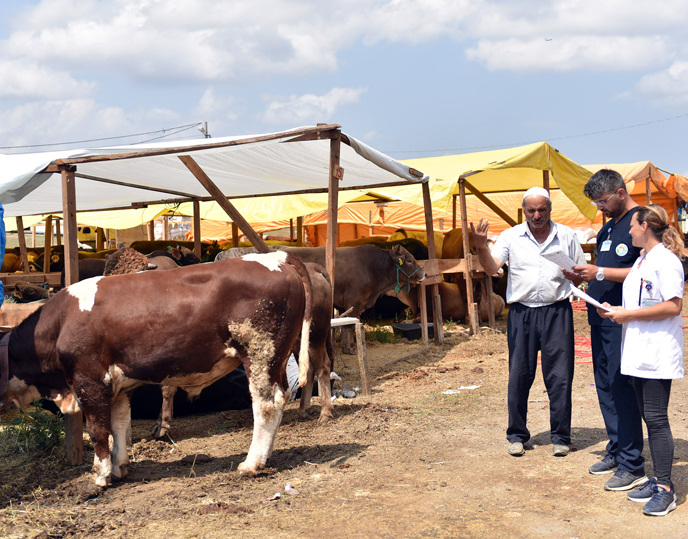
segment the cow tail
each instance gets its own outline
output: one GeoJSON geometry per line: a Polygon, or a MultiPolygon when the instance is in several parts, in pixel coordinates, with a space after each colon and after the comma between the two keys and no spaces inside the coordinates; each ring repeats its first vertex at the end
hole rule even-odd
{"type": "Polygon", "coordinates": [[[286,262],[297,270],[301,278],[305,295],[305,307],[302,327],[301,342],[298,361],[299,365],[299,386],[302,387],[306,384],[310,366],[309,359],[310,325],[311,325],[313,297],[311,280],[307,269],[301,260],[293,255],[288,254],[286,262]]]}

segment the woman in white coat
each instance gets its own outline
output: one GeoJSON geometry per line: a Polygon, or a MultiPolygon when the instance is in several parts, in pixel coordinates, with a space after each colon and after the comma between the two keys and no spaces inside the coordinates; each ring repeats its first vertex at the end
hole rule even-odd
{"type": "Polygon", "coordinates": [[[682,301],[684,289],[684,271],[679,257],[683,256],[684,242],[680,234],[670,223],[666,211],[659,205],[648,205],[639,208],[632,218],[630,231],[633,245],[644,249],[623,283],[623,307],[615,307],[605,304],[611,311],[598,310],[601,316],[610,318],[623,326],[621,373],[632,377],[640,410],[647,427],[653,466],[653,477],[641,487],[627,494],[629,501],[646,502],[642,513],[653,516],[663,516],[675,509],[677,499],[671,479],[674,443],[667,412],[672,380],[684,377],[683,353],[684,347],[682,324],[682,301]]]}

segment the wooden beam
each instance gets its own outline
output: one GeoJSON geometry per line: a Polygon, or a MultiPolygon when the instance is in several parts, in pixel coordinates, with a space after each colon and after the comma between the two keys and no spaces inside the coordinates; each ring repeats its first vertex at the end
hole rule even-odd
{"type": "Polygon", "coordinates": [[[302,245],[303,243],[303,216],[299,216],[298,218],[297,216],[296,237],[296,241],[297,245],[302,245]]]}
{"type": "Polygon", "coordinates": [[[34,225],[31,227],[32,233],[32,248],[36,248],[36,225],[34,225]]]}
{"type": "Polygon", "coordinates": [[[543,170],[543,188],[547,190],[549,193],[550,189],[550,180],[549,171],[547,170],[543,170]]]}
{"type": "Polygon", "coordinates": [[[75,174],[76,177],[99,182],[104,183],[133,188],[164,193],[189,198],[194,197],[194,195],[189,193],[154,187],[141,185],[98,177],[84,174],[75,174]]]}
{"type": "Polygon", "coordinates": [[[231,226],[232,228],[232,247],[234,248],[239,247],[239,229],[236,223],[232,222],[231,226]]]}
{"type": "Polygon", "coordinates": [[[289,235],[291,243],[292,242],[295,240],[294,229],[294,222],[293,218],[291,218],[289,219],[290,237],[289,235]]]}
{"type": "MultiPolygon", "coordinates": [[[[435,241],[431,201],[428,182],[422,183],[422,189],[424,205],[424,211],[428,249],[428,257],[431,261],[437,259],[435,241]]],[[[434,335],[435,342],[442,344],[444,340],[443,329],[443,321],[441,307],[441,300],[439,294],[439,284],[432,284],[432,290],[431,294],[433,307],[434,335]]],[[[421,308],[427,307],[424,303],[421,308]]],[[[421,287],[427,286],[421,283],[421,287]]]]}
{"type": "MultiPolygon", "coordinates": [[[[118,206],[88,210],[89,212],[121,210],[122,209],[129,209],[167,203],[171,201],[177,203],[192,202],[194,199],[203,202],[216,200],[212,196],[204,197],[195,196],[187,198],[163,199],[141,201],[125,206],[118,206]]],[[[277,196],[307,194],[328,193],[328,188],[316,188],[293,191],[276,192],[256,194],[246,194],[224,197],[229,200],[261,198],[266,197],[277,196]]],[[[406,186],[413,182],[401,180],[398,182],[393,182],[362,186],[373,191],[376,188],[383,187],[406,186]]],[[[361,190],[361,186],[340,187],[339,191],[356,190],[361,190]]],[[[56,207],[55,209],[43,213],[58,213],[62,210],[56,207]]]]}
{"type": "MultiPolygon", "coordinates": [[[[300,136],[317,131],[324,132],[328,130],[335,130],[342,127],[336,124],[331,124],[315,127],[313,127],[243,139],[197,145],[151,150],[145,150],[138,152],[94,156],[56,160],[56,166],[62,165],[87,163],[129,159],[144,157],[178,154],[179,153],[187,153],[225,147],[236,146],[253,143],[292,137],[300,136]]],[[[41,172],[58,172],[50,166],[45,169],[41,172]]]]}
{"type": "Polygon", "coordinates": [[[25,234],[24,232],[23,219],[21,216],[17,216],[16,219],[18,230],[18,238],[20,250],[20,257],[22,264],[22,271],[26,274],[30,273],[30,268],[28,260],[25,234]]]}
{"type": "MultiPolygon", "coordinates": [[[[55,220],[55,227],[56,245],[60,246],[62,244],[61,221],[59,218],[55,220]]],[[[64,215],[63,218],[64,220],[64,215]]]]}
{"type": "Polygon", "coordinates": [[[651,203],[651,180],[649,176],[646,179],[646,205],[652,204],[651,203]]]}
{"type": "Polygon", "coordinates": [[[169,240],[169,216],[165,215],[162,219],[163,226],[162,227],[162,240],[169,240]]]}
{"type": "Polygon", "coordinates": [[[260,253],[267,253],[271,251],[266,244],[243,217],[229,201],[191,156],[185,155],[178,157],[211,195],[220,206],[238,226],[260,253]]]}
{"type": "Polygon", "coordinates": [[[452,228],[455,229],[457,224],[457,195],[455,194],[456,195],[452,195],[452,228]]]}
{"type": "MultiPolygon", "coordinates": [[[[65,226],[65,249],[64,253],[65,269],[65,285],[68,286],[77,282],[79,277],[78,268],[77,233],[75,182],[75,167],[63,167],[61,170],[63,202],[63,218],[65,226]]],[[[83,463],[83,412],[65,415],[65,444],[67,461],[72,465],[79,465],[83,463]]]]}
{"type": "Polygon", "coordinates": [[[479,323],[477,306],[474,301],[472,272],[469,239],[469,230],[467,218],[465,179],[460,176],[459,180],[462,228],[463,232],[463,238],[464,256],[467,261],[467,270],[464,274],[466,282],[467,309],[470,325],[473,335],[477,335],[479,330],[479,323]]]}
{"type": "MultiPolygon", "coordinates": [[[[500,208],[490,200],[482,193],[475,187],[465,180],[463,180],[465,187],[469,189],[472,193],[476,197],[504,220],[511,226],[516,226],[517,223],[507,214],[500,208]]],[[[463,216],[465,201],[462,204],[462,224],[463,222],[463,216]]]]}
{"type": "MultiPolygon", "coordinates": [[[[330,140],[330,159],[329,172],[328,195],[328,214],[326,234],[326,269],[330,277],[333,293],[334,295],[335,279],[335,257],[337,241],[338,207],[339,178],[337,176],[337,172],[339,168],[341,144],[340,138],[337,137],[330,140]]],[[[334,310],[332,305],[330,311],[334,310]]]]}
{"type": "Polygon", "coordinates": [[[193,205],[193,221],[194,243],[194,253],[200,260],[201,256],[201,238],[202,234],[201,229],[200,204],[199,200],[194,200],[193,205]]]}
{"type": "Polygon", "coordinates": [[[147,235],[148,241],[154,241],[155,239],[155,222],[153,219],[152,221],[148,221],[147,226],[147,235]]]}
{"type": "Polygon", "coordinates": [[[51,259],[52,233],[52,217],[50,214],[45,221],[44,247],[43,270],[46,274],[50,272],[51,259]]]}

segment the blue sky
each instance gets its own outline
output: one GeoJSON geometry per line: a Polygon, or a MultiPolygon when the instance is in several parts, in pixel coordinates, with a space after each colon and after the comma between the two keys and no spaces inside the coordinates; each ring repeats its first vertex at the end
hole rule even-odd
{"type": "MultiPolygon", "coordinates": [[[[29,146],[144,133],[207,121],[212,136],[267,133],[320,122],[341,123],[345,132],[398,159],[424,157],[499,148],[545,140],[581,164],[616,163],[649,160],[666,171],[688,174],[684,132],[688,129],[688,2],[676,0],[653,2],[630,0],[342,0],[338,1],[214,0],[2,0],[0,8],[0,153],[26,152],[29,146]]],[[[156,134],[60,147],[82,147],[138,142],[163,135],[156,134]]],[[[169,138],[202,138],[195,127],[169,138]]]]}

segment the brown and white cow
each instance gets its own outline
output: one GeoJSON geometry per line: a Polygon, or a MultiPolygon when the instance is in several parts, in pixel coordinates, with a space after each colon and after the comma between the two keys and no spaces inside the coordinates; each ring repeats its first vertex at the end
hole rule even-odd
{"type": "MultiPolygon", "coordinates": [[[[149,383],[182,387],[192,396],[242,363],[247,373],[253,404],[254,426],[252,442],[245,461],[238,468],[241,473],[253,475],[264,466],[273,449],[276,431],[290,394],[285,371],[287,360],[298,339],[308,339],[312,305],[311,282],[304,264],[283,251],[209,264],[191,266],[171,272],[146,272],[91,279],[66,287],[12,331],[8,349],[8,381],[5,397],[21,408],[39,398],[53,399],[64,413],[85,413],[87,427],[95,443],[96,485],[105,486],[111,477],[122,478],[127,472],[126,432],[130,422],[130,395],[134,388],[149,383]],[[111,457],[107,439],[111,433],[114,441],[111,457]]],[[[308,347],[301,347],[299,381],[304,385],[309,367],[308,347]]]]}
{"type": "MultiPolygon", "coordinates": [[[[306,418],[312,396],[314,380],[317,376],[319,387],[319,394],[321,398],[321,409],[319,421],[324,422],[333,419],[330,384],[330,375],[334,358],[334,351],[331,339],[331,305],[332,289],[329,276],[324,268],[317,264],[305,263],[312,285],[312,313],[308,345],[309,349],[309,365],[307,381],[302,389],[299,409],[297,413],[301,418],[306,418]]],[[[177,391],[177,387],[162,385],[162,405],[158,419],[151,429],[151,434],[157,438],[163,437],[171,427],[172,419],[174,415],[174,397],[177,391]]],[[[293,351],[300,357],[301,340],[299,339],[293,351]]]]}

